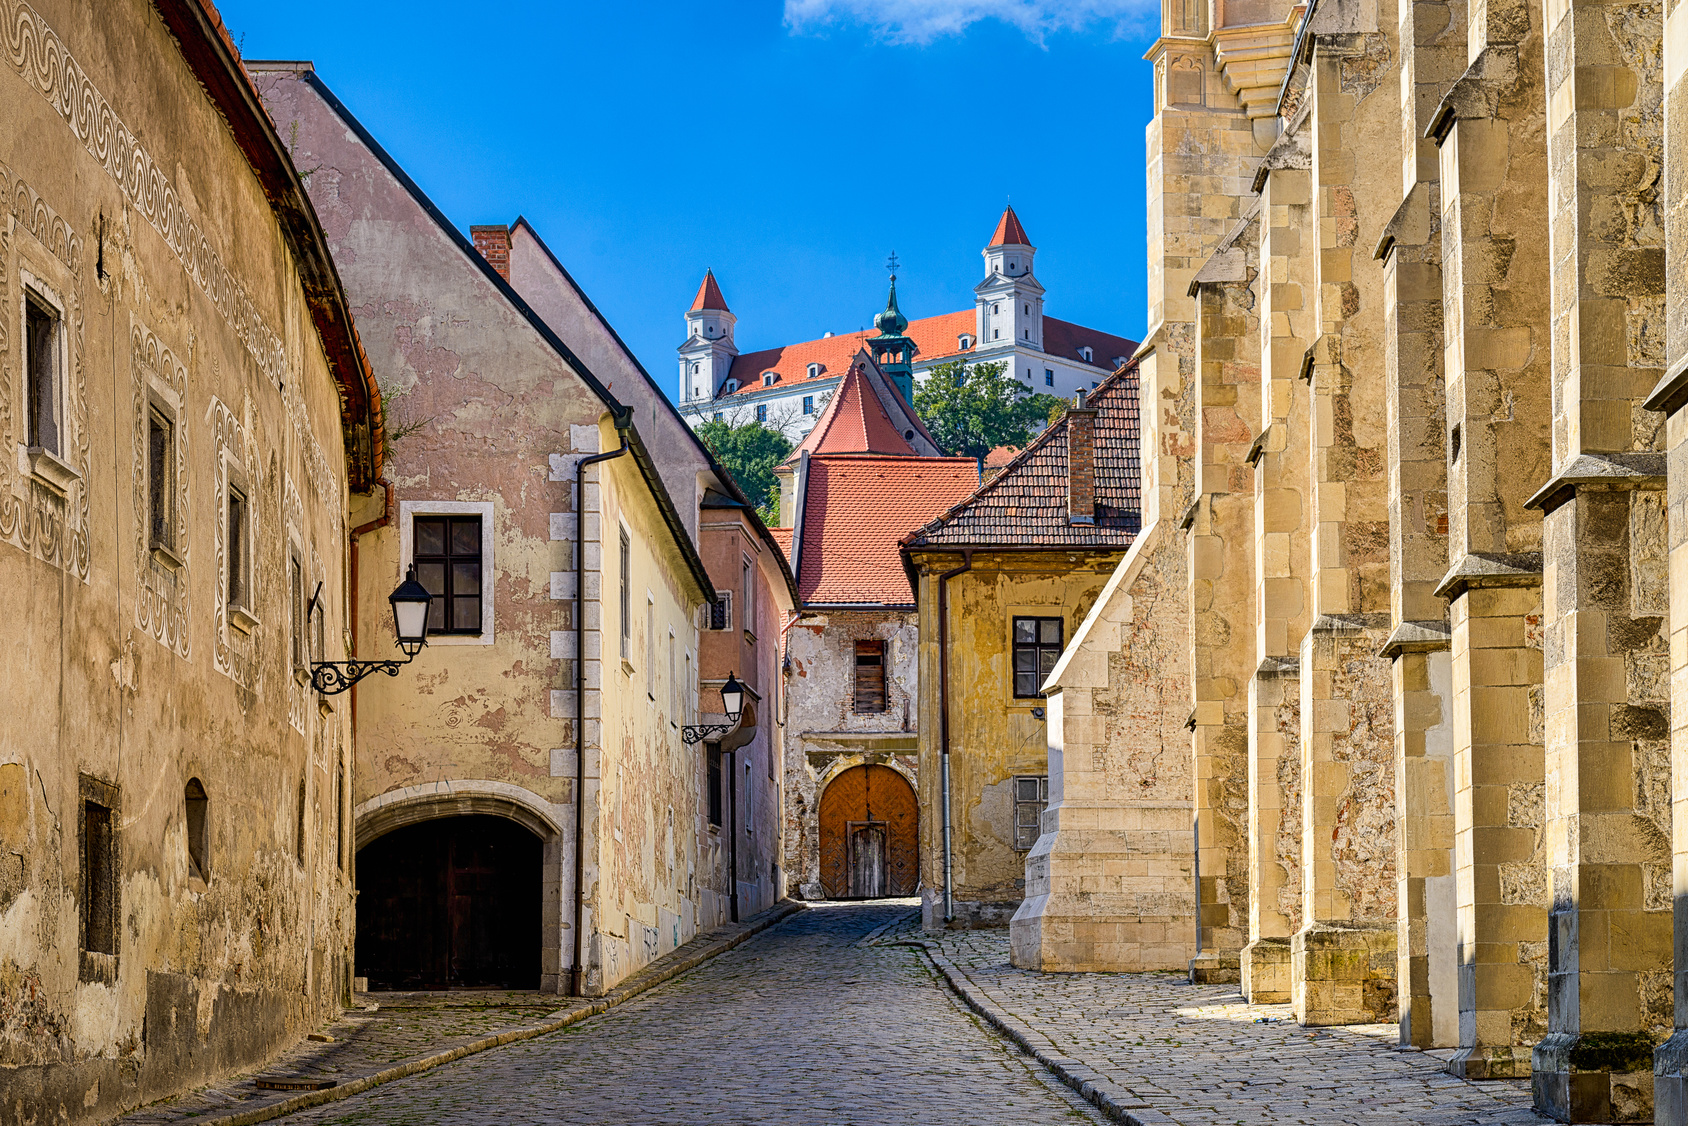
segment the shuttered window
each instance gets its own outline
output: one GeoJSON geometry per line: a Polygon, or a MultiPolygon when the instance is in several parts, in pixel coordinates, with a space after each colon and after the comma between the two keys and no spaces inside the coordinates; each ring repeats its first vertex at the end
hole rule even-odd
{"type": "Polygon", "coordinates": [[[854,699],[854,711],[858,713],[885,712],[886,700],[884,666],[884,641],[857,641],[854,648],[855,670],[854,699]]]}

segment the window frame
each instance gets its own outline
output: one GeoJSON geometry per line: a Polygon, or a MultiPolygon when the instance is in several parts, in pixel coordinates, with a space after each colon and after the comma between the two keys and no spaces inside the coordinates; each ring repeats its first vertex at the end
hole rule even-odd
{"type": "Polygon", "coordinates": [[[420,513],[411,517],[413,548],[412,564],[417,568],[418,580],[428,587],[428,576],[423,569],[438,567],[439,590],[431,592],[438,603],[429,605],[429,619],[433,618],[436,607],[440,612],[437,624],[430,619],[428,631],[430,637],[461,636],[479,636],[483,626],[478,613],[485,590],[485,570],[481,554],[485,543],[483,518],[478,514],[446,514],[420,513]],[[438,551],[421,552],[420,525],[425,522],[437,526],[440,539],[438,551]],[[467,628],[456,624],[459,599],[473,598],[477,614],[474,626],[467,628]],[[474,592],[459,592],[456,570],[465,564],[476,572],[474,592]],[[459,551],[456,544],[460,524],[471,523],[474,530],[472,538],[475,545],[473,552],[459,551]]]}
{"type": "Polygon", "coordinates": [[[1017,852],[1030,852],[1041,833],[1041,816],[1048,806],[1048,774],[1038,775],[1014,775],[1011,780],[1011,795],[1014,815],[1012,822],[1012,847],[1017,852]],[[1026,782],[1034,785],[1036,797],[1029,799],[1023,798],[1023,786],[1026,782]],[[1029,824],[1022,821],[1022,810],[1036,809],[1035,818],[1029,824]],[[1033,829],[1028,840],[1023,834],[1022,829],[1033,829]]]}
{"type": "Polygon", "coordinates": [[[625,667],[631,668],[630,656],[631,648],[631,543],[629,530],[623,525],[619,525],[619,567],[620,655],[625,667]]]}
{"type": "Polygon", "coordinates": [[[729,590],[718,590],[714,601],[707,608],[708,615],[706,629],[712,632],[721,632],[730,631],[733,627],[733,592],[729,590]],[[720,626],[715,625],[715,610],[718,606],[722,609],[720,626]]]}
{"type": "Polygon", "coordinates": [[[755,408],[755,421],[759,423],[765,423],[768,419],[768,404],[758,404],[755,408]]]}
{"type": "Polygon", "coordinates": [[[147,540],[150,551],[162,554],[165,563],[180,563],[180,554],[176,539],[176,484],[178,424],[175,414],[149,393],[146,406],[147,454],[146,458],[147,540]],[[156,433],[163,434],[162,452],[154,448],[156,433]]]}
{"type": "Polygon", "coordinates": [[[220,577],[229,621],[242,632],[251,633],[260,622],[257,616],[253,561],[253,533],[254,523],[250,489],[243,475],[231,467],[224,487],[221,510],[224,532],[224,572],[220,577]],[[239,507],[238,518],[236,511],[237,500],[239,507]]]}
{"type": "Polygon", "coordinates": [[[79,980],[115,982],[121,948],[122,925],[122,890],[119,837],[121,821],[120,788],[86,774],[79,774],[78,796],[80,809],[76,827],[78,856],[77,885],[79,980]],[[94,821],[103,821],[97,834],[90,833],[94,821]],[[104,818],[89,815],[97,810],[104,818]]]}
{"type": "Polygon", "coordinates": [[[813,416],[815,413],[813,395],[807,395],[802,397],[802,413],[806,416],[813,416]]]}
{"type": "Polygon", "coordinates": [[[1066,645],[1065,616],[1011,613],[1009,623],[1009,673],[1011,694],[1015,700],[1037,700],[1045,698],[1040,689],[1029,693],[1022,693],[1019,689],[1018,653],[1028,651],[1033,653],[1031,674],[1037,677],[1037,685],[1041,686],[1048,674],[1042,671],[1038,655],[1053,648],[1057,663],[1066,645]],[[1053,646],[1042,641],[1042,625],[1047,622],[1055,622],[1061,631],[1058,642],[1053,646]],[[1019,642],[1017,635],[1020,622],[1033,622],[1034,641],[1028,643],[1019,642]]]}
{"type": "Polygon", "coordinates": [[[705,811],[709,827],[715,831],[723,827],[725,809],[723,777],[724,768],[723,755],[718,742],[705,742],[705,811]]]}
{"type": "Polygon", "coordinates": [[[301,680],[308,679],[309,663],[305,617],[305,588],[307,581],[302,553],[296,544],[289,542],[287,555],[286,590],[289,629],[288,642],[289,666],[301,680]]]}
{"type": "Polygon", "coordinates": [[[434,500],[417,499],[399,501],[400,552],[394,586],[406,577],[415,557],[415,517],[427,517],[480,515],[481,623],[479,633],[439,633],[429,630],[428,645],[492,645],[495,639],[495,611],[494,506],[493,502],[434,500]]]}
{"type": "Polygon", "coordinates": [[[192,777],[184,784],[184,830],[189,878],[198,880],[203,884],[209,884],[211,871],[209,863],[209,804],[208,795],[199,777],[192,777]]]}
{"type": "Polygon", "coordinates": [[[23,378],[26,450],[31,453],[44,452],[63,463],[66,414],[65,406],[66,376],[65,353],[66,349],[64,304],[47,285],[25,272],[22,287],[22,308],[23,378]],[[53,432],[51,445],[41,440],[39,406],[41,399],[33,349],[30,313],[32,309],[45,316],[49,325],[47,372],[50,383],[48,394],[53,432]]]}
{"type": "Polygon", "coordinates": [[[757,630],[754,590],[755,564],[749,555],[741,555],[741,582],[743,602],[741,616],[744,632],[755,639],[757,630]]]}

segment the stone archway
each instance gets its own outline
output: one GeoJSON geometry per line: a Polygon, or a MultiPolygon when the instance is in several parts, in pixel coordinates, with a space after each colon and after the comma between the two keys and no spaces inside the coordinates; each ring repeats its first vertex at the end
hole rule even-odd
{"type": "Polygon", "coordinates": [[[554,990],[557,986],[563,840],[552,804],[518,786],[490,781],[458,780],[388,792],[361,804],[355,812],[357,850],[355,871],[359,890],[356,965],[373,990],[493,987],[554,990]]]}
{"type": "Polygon", "coordinates": [[[832,898],[869,898],[912,895],[918,887],[918,805],[914,790],[898,771],[883,765],[873,764],[850,767],[833,778],[823,791],[819,803],[820,873],[824,894],[832,898]]]}

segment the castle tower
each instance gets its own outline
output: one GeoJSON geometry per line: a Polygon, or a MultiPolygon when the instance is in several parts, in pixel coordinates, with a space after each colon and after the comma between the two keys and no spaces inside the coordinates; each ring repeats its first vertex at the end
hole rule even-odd
{"type": "Polygon", "coordinates": [[[687,338],[679,349],[680,369],[679,403],[708,402],[714,397],[738,352],[732,336],[737,319],[728,309],[712,270],[706,270],[706,275],[686,316],[687,338]]]}
{"type": "Polygon", "coordinates": [[[1032,273],[1036,248],[1031,245],[1015,212],[1009,206],[1003,214],[987,247],[983,250],[987,271],[985,279],[975,288],[978,347],[982,350],[998,346],[1043,349],[1043,288],[1032,273]]]}
{"type": "Polygon", "coordinates": [[[896,276],[892,273],[886,310],[873,318],[878,333],[866,341],[880,369],[895,385],[906,403],[912,405],[914,392],[913,365],[917,345],[905,334],[909,323],[898,307],[895,284],[896,276]]]}

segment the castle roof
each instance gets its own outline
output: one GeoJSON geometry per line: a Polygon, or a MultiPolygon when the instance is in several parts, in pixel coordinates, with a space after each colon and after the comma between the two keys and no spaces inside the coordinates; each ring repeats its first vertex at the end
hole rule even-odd
{"type": "Polygon", "coordinates": [[[689,312],[715,311],[730,312],[711,269],[708,268],[689,312]]]}
{"type": "MultiPolygon", "coordinates": [[[[733,360],[727,376],[740,384],[735,391],[727,391],[724,384],[716,389],[716,400],[763,391],[763,373],[776,373],[776,387],[784,390],[803,383],[837,380],[876,330],[863,330],[739,355],[733,360]],[[820,367],[812,378],[808,373],[810,363],[820,367]]],[[[1139,345],[1135,341],[1047,316],[1043,317],[1044,352],[1072,364],[1095,367],[1098,381],[1118,367],[1114,360],[1132,357],[1139,345]],[[1088,345],[1094,358],[1085,362],[1079,349],[1088,345]]],[[[973,356],[973,351],[960,348],[961,336],[973,337],[976,331],[976,310],[968,309],[910,321],[904,334],[917,344],[916,362],[923,366],[935,360],[973,356]]]]}
{"type": "Polygon", "coordinates": [[[968,546],[977,547],[1127,550],[1141,528],[1140,405],[1138,367],[1132,363],[1102,382],[1086,399],[1086,406],[1096,409],[1093,454],[1095,524],[1072,524],[1068,518],[1068,415],[1050,425],[996,475],[955,506],[903,538],[902,545],[907,550],[968,546]]]}
{"type": "Polygon", "coordinates": [[[1032,245],[1014,211],[1010,205],[1005,210],[996,228],[988,247],[1011,245],[1032,245]]]}

